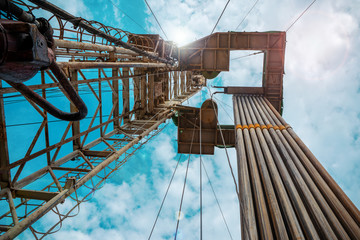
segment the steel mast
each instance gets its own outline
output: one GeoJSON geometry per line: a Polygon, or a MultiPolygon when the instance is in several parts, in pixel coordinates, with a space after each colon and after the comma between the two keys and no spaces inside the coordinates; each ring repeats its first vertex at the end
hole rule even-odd
{"type": "MultiPolygon", "coordinates": [[[[30,100],[31,105],[26,111],[37,118],[38,124],[26,123],[23,128],[21,125],[9,126],[5,117],[14,112],[4,99],[10,96],[18,97],[16,89],[3,85],[0,89],[0,145],[1,153],[0,157],[1,185],[0,239],[13,239],[28,227],[36,238],[43,238],[54,230],[75,209],[103,184],[106,179],[117,170],[144,144],[164,128],[164,123],[174,115],[173,107],[181,104],[199,91],[203,86],[193,84],[191,71],[183,71],[176,65],[178,49],[172,42],[165,41],[155,34],[149,35],[139,35],[108,26],[98,22],[75,17],[47,1],[34,1],[37,5],[19,1],[9,7],[16,10],[8,14],[14,19],[22,18],[18,21],[1,20],[1,39],[8,38],[15,31],[21,31],[16,34],[29,34],[28,29],[36,33],[39,21],[26,12],[21,12],[22,8],[31,11],[39,6],[49,11],[53,14],[48,20],[54,30],[52,50],[57,58],[57,64],[78,94],[84,99],[88,109],[88,117],[82,120],[66,122],[56,120],[30,100]],[[33,138],[21,139],[21,145],[28,148],[24,153],[12,154],[17,143],[11,138],[12,126],[24,130],[35,125],[33,138]],[[59,222],[42,232],[37,231],[33,224],[50,210],[59,216],[59,222]],[[74,207],[68,212],[62,213],[58,211],[57,206],[70,198],[74,203],[74,207]]],[[[41,69],[26,87],[37,93],[45,100],[54,101],[52,97],[63,90],[54,74],[47,69],[41,69]]],[[[65,100],[68,96],[66,92],[55,105],[61,105],[63,110],[67,108],[76,113],[77,108],[65,100]]],[[[37,54],[34,61],[28,62],[23,59],[15,59],[19,73],[24,72],[24,68],[19,67],[19,60],[24,67],[35,65],[37,54]]],[[[2,1],[0,6],[3,12],[9,9],[2,1]]],[[[8,68],[3,67],[1,71],[6,74],[8,68]]],[[[4,64],[12,61],[8,56],[4,64]]],[[[30,40],[34,41],[35,36],[30,34],[30,40]]],[[[30,54],[37,53],[33,48],[30,54]]]]}

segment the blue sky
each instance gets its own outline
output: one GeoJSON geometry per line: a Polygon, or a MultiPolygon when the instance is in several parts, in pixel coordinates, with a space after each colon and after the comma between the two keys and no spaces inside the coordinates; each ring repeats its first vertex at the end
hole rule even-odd
{"type": "MultiPolygon", "coordinates": [[[[360,45],[360,2],[356,0],[348,1],[330,0],[316,2],[312,7],[288,32],[285,62],[284,91],[284,117],[356,205],[360,208],[360,106],[360,72],[358,67],[360,59],[357,53],[360,45]]],[[[177,159],[176,148],[176,127],[170,122],[163,132],[151,141],[140,151],[93,196],[92,200],[83,204],[80,213],[77,217],[65,220],[62,231],[48,237],[48,239],[106,239],[111,237],[117,239],[146,239],[149,233],[177,159]]],[[[211,31],[227,0],[157,0],[148,0],[170,40],[179,41],[180,45],[208,35],[211,31]]],[[[238,30],[243,31],[257,31],[286,30],[297,17],[312,1],[264,1],[260,0],[238,30]]],[[[238,208],[232,180],[226,161],[224,150],[216,150],[214,157],[204,157],[204,161],[217,194],[233,238],[238,239],[240,234],[238,208]]],[[[144,33],[142,29],[125,16],[107,0],[81,0],[71,1],[51,0],[75,15],[94,20],[135,33],[144,33]]],[[[184,201],[184,219],[180,221],[179,239],[198,239],[199,230],[198,203],[199,196],[198,183],[199,161],[198,156],[191,156],[189,178],[184,201]]],[[[258,55],[231,61],[231,71],[221,75],[209,85],[259,85],[261,81],[262,55],[258,55]]],[[[152,239],[171,239],[175,230],[176,222],[175,214],[178,209],[187,156],[184,156],[156,228],[152,239]]],[[[207,181],[204,176],[204,239],[227,239],[228,234],[207,181]]],[[[150,33],[161,33],[143,0],[111,0],[121,9],[133,18],[150,33]]],[[[255,1],[231,1],[218,26],[217,31],[234,31],[236,27],[255,1]]],[[[231,97],[227,96],[217,95],[219,105],[221,104],[219,116],[222,123],[232,123],[231,97]]],[[[207,97],[208,92],[204,88],[202,96],[198,95],[189,101],[188,105],[197,106],[207,97]]],[[[41,220],[44,225],[55,221],[54,217],[50,213],[41,220]]],[[[231,58],[247,55],[243,52],[233,52],[231,58]]],[[[231,163],[235,166],[235,152],[230,150],[231,163]]],[[[61,207],[66,208],[72,204],[68,201],[61,207]]],[[[27,239],[27,232],[20,238],[27,239]]]]}

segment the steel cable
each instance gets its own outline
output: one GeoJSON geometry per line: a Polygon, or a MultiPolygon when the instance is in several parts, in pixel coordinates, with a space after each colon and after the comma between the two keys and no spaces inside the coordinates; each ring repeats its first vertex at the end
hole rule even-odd
{"type": "Polygon", "coordinates": [[[166,191],[164,196],[159,210],[155,220],[149,236],[148,239],[149,240],[150,240],[151,237],[156,224],[161,212],[163,206],[169,190],[171,185],[177,169],[181,158],[182,156],[182,154],[181,154],[178,159],[177,163],[172,175],[166,191]]]}
{"type": "MultiPolygon", "coordinates": [[[[214,103],[212,102],[213,107],[215,114],[217,123],[219,127],[220,133],[224,147],[227,158],[228,163],[231,173],[234,183],[237,195],[239,196],[238,187],[237,182],[236,184],[236,179],[234,174],[233,169],[230,162],[230,158],[228,153],[226,145],[222,131],[222,128],[220,127],[217,115],[217,112],[214,103]]],[[[211,99],[213,98],[213,94],[211,94],[211,91],[209,87],[208,86],[209,93],[211,97],[211,99]]]]}
{"type": "Polygon", "coordinates": [[[235,30],[236,31],[241,25],[247,17],[249,14],[254,8],[258,2],[260,0],[256,0],[256,1],[251,8],[247,13],[242,20],[238,25],[235,30]]]}
{"type": "Polygon", "coordinates": [[[108,0],[111,4],[126,16],[130,19],[137,25],[145,31],[145,33],[149,34],[147,30],[135,20],[127,14],[116,5],[114,3],[112,0],[108,0]]]}
{"type": "Polygon", "coordinates": [[[217,26],[222,16],[228,5],[230,1],[231,0],[228,0],[223,10],[216,23],[210,35],[213,34],[213,33],[217,26]]]}
{"type": "Polygon", "coordinates": [[[219,202],[216,194],[211,181],[210,179],[204,163],[203,163],[201,159],[202,165],[203,167],[211,188],[216,201],[219,209],[221,213],[223,220],[226,226],[228,232],[231,239],[233,239],[227,223],[224,215],[219,202]]]}
{"type": "Polygon", "coordinates": [[[299,19],[308,11],[308,9],[317,1],[315,0],[298,16],[298,18],[287,28],[286,32],[290,30],[299,19]]]}
{"type": "MultiPolygon", "coordinates": [[[[176,240],[178,231],[179,224],[181,211],[183,202],[184,194],[186,186],[188,172],[190,160],[192,147],[195,133],[195,130],[196,126],[194,126],[193,131],[192,140],[190,146],[190,153],[187,162],[186,172],[185,175],[181,198],[180,205],[177,217],[177,221],[176,230],[174,236],[174,240],[176,240]]],[[[197,119],[196,117],[195,122],[197,119]]]]}
{"type": "Polygon", "coordinates": [[[149,9],[154,17],[159,26],[161,30],[165,36],[168,41],[168,38],[160,23],[156,17],[156,15],[155,15],[147,1],[148,0],[144,0],[149,9]]]}

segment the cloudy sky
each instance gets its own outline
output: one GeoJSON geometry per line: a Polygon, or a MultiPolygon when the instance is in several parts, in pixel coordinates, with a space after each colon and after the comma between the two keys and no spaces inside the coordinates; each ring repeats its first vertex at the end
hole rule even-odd
{"type": "MultiPolygon", "coordinates": [[[[358,52],[360,45],[360,2],[356,0],[334,0],[322,1],[318,0],[287,33],[287,39],[284,84],[284,117],[313,152],[359,209],[360,203],[360,75],[359,67],[360,59],[358,52]]],[[[179,157],[176,153],[176,127],[170,122],[163,132],[151,141],[140,151],[100,190],[94,195],[91,201],[83,204],[79,216],[66,220],[61,231],[48,237],[48,239],[119,239],[147,239],[175,165],[179,157]]],[[[181,45],[210,34],[227,0],[148,0],[169,39],[181,45]]],[[[71,1],[50,0],[77,16],[95,20],[136,33],[162,33],[143,0],[111,0],[118,8],[114,7],[109,0],[81,0],[71,1]],[[135,19],[137,24],[125,16],[123,12],[135,19]]],[[[237,31],[257,31],[286,30],[313,0],[291,0],[287,1],[271,0],[259,0],[253,10],[239,27],[237,31]]],[[[239,239],[240,234],[238,205],[224,150],[216,150],[215,155],[203,159],[221,206],[233,239],[239,239]]],[[[188,180],[183,206],[184,217],[180,221],[178,239],[199,239],[199,156],[191,156],[188,180]]],[[[188,157],[183,155],[179,167],[153,235],[152,239],[172,239],[176,228],[176,212],[179,207],[182,186],[188,157]]],[[[258,55],[231,61],[231,72],[222,73],[209,85],[235,85],[252,86],[261,84],[262,56],[258,55]]],[[[204,239],[231,239],[221,216],[206,176],[204,176],[204,213],[204,239]]],[[[231,0],[215,31],[235,31],[240,22],[256,1],[231,0]]],[[[218,95],[220,108],[220,119],[222,123],[232,123],[232,111],[229,97],[218,95]]],[[[197,106],[209,95],[206,89],[189,101],[188,105],[197,106]]],[[[234,58],[248,54],[243,52],[233,52],[230,58],[234,58]]],[[[235,167],[235,151],[229,150],[231,161],[235,167]]],[[[44,223],[54,221],[51,215],[43,217],[44,223]]],[[[27,232],[21,238],[27,239],[27,232]]]]}

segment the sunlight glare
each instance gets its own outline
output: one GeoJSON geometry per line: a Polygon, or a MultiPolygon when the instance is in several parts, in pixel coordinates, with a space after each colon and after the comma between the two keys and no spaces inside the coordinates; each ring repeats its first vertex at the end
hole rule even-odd
{"type": "Polygon", "coordinates": [[[178,28],[176,29],[175,29],[172,35],[173,35],[172,39],[179,47],[184,45],[188,43],[193,41],[193,38],[191,38],[191,34],[192,35],[188,29],[186,28],[178,28]]]}

